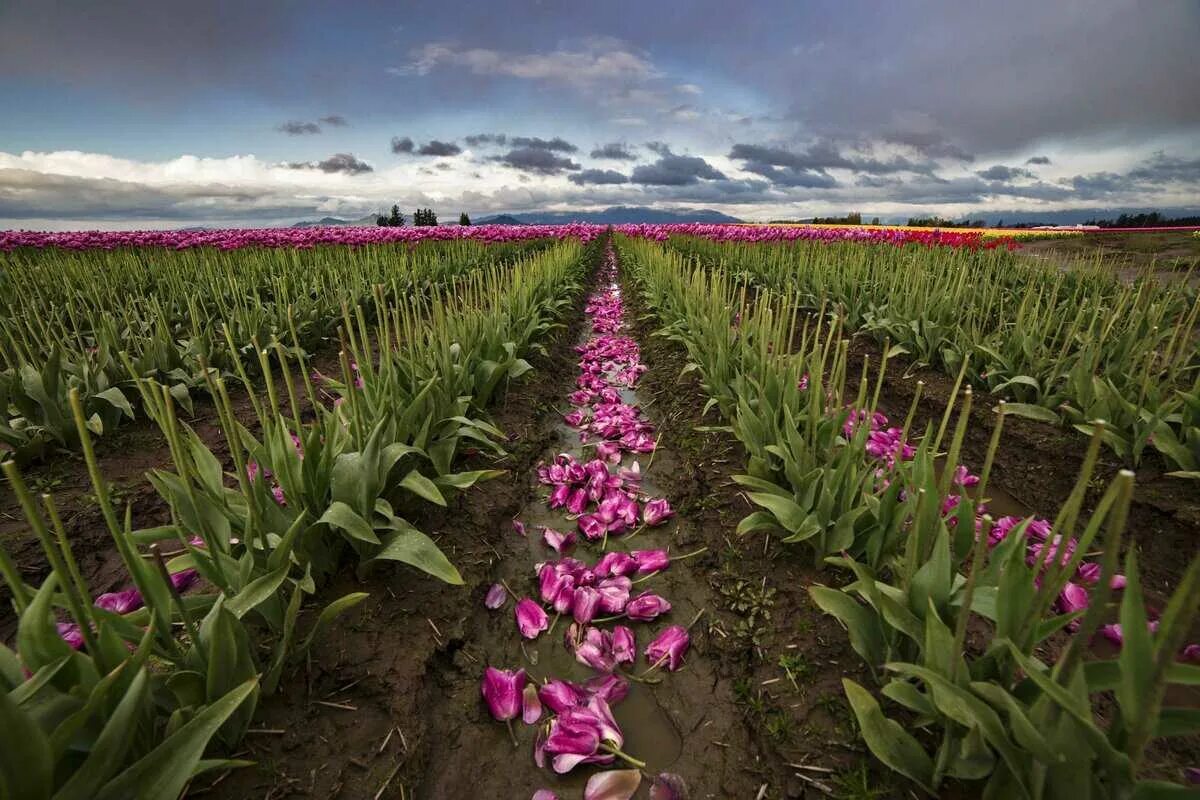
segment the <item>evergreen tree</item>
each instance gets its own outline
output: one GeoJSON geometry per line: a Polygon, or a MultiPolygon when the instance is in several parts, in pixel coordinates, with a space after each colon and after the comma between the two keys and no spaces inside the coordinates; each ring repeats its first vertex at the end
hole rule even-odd
{"type": "Polygon", "coordinates": [[[460,213],[459,226],[470,226],[471,224],[470,218],[466,212],[460,213]]]}
{"type": "Polygon", "coordinates": [[[392,227],[403,227],[405,222],[403,215],[400,213],[398,205],[393,204],[390,215],[388,219],[388,225],[392,227]]]}

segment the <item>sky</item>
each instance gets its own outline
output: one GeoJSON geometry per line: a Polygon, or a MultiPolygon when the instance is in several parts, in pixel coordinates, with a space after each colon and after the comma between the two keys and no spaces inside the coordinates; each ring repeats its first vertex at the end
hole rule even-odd
{"type": "Polygon", "coordinates": [[[318,3],[296,0],[0,1],[0,228],[70,229],[282,224],[325,216],[356,218],[391,206],[435,208],[443,220],[502,213],[593,210],[619,205],[678,210],[715,209],[746,220],[791,219],[855,211],[889,220],[932,214],[955,218],[1070,210],[1200,207],[1200,2],[1193,0],[831,1],[558,2],[318,3]]]}

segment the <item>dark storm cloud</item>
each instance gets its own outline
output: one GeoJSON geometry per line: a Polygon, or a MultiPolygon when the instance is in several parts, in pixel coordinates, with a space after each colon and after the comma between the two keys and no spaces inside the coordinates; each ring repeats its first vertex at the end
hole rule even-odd
{"type": "Polygon", "coordinates": [[[354,175],[372,172],[374,168],[367,163],[348,153],[337,153],[319,162],[291,162],[286,165],[292,169],[318,169],[327,173],[342,173],[354,175]]]}
{"type": "Polygon", "coordinates": [[[545,175],[555,175],[567,171],[573,171],[581,169],[580,165],[566,157],[559,156],[547,149],[525,147],[511,150],[503,156],[499,156],[494,159],[508,166],[521,171],[545,175]]]}
{"type": "Polygon", "coordinates": [[[488,145],[505,146],[507,142],[507,135],[502,133],[497,134],[487,133],[466,136],[464,140],[468,146],[475,147],[488,145]]]}
{"type": "Polygon", "coordinates": [[[397,154],[410,154],[414,152],[415,146],[413,140],[409,137],[392,137],[390,144],[392,153],[397,154]]]}
{"type": "Polygon", "coordinates": [[[568,180],[579,185],[606,185],[625,184],[629,182],[628,176],[615,170],[588,169],[569,176],[568,180]]]}
{"type": "Polygon", "coordinates": [[[1131,179],[1156,183],[1177,182],[1200,182],[1200,158],[1187,159],[1173,156],[1169,156],[1162,152],[1157,152],[1127,174],[1131,179]]]}
{"type": "Polygon", "coordinates": [[[419,155],[424,156],[441,157],[458,155],[462,152],[461,148],[453,142],[440,141],[435,139],[428,142],[420,146],[416,152],[419,155]]]}
{"type": "Polygon", "coordinates": [[[311,122],[297,121],[293,120],[284,123],[278,126],[277,130],[288,135],[305,135],[318,134],[322,131],[320,127],[317,123],[311,122]]]}
{"type": "Polygon", "coordinates": [[[666,156],[671,154],[670,146],[666,143],[661,141],[649,141],[645,143],[645,147],[660,156],[666,156]]]}
{"type": "Polygon", "coordinates": [[[624,160],[636,160],[637,157],[630,146],[620,142],[614,142],[603,144],[598,146],[589,153],[591,157],[597,159],[624,160]]]}
{"type": "Polygon", "coordinates": [[[515,148],[539,149],[556,152],[575,153],[579,148],[558,136],[548,140],[537,137],[530,137],[518,136],[510,138],[511,145],[515,148]]]}
{"type": "Polygon", "coordinates": [[[727,157],[741,161],[744,170],[763,176],[780,187],[831,188],[838,185],[837,180],[826,172],[830,169],[843,169],[855,172],[881,175],[907,172],[932,175],[936,165],[931,162],[915,162],[901,156],[894,156],[885,161],[872,156],[844,154],[833,142],[821,140],[797,151],[775,146],[741,143],[734,144],[727,157]]]}
{"type": "Polygon", "coordinates": [[[1033,172],[1022,168],[1005,166],[997,164],[983,170],[976,171],[976,174],[985,179],[999,181],[1010,181],[1020,178],[1034,178],[1033,172]]]}
{"type": "Polygon", "coordinates": [[[236,188],[219,184],[172,186],[153,186],[108,178],[87,178],[44,173],[21,169],[0,169],[0,218],[19,219],[64,218],[99,220],[138,218],[173,219],[277,219],[281,217],[313,214],[319,201],[312,198],[297,199],[293,193],[275,193],[266,189],[236,188]]]}
{"type": "Polygon", "coordinates": [[[333,127],[345,127],[349,125],[348,121],[344,116],[336,114],[330,114],[319,119],[320,123],[333,127]]]}
{"type": "Polygon", "coordinates": [[[701,180],[724,180],[726,176],[700,157],[675,155],[663,144],[664,154],[652,164],[636,166],[631,176],[631,182],[646,185],[673,186],[682,186],[694,184],[701,180]]]}
{"type": "MultiPolygon", "coordinates": [[[[1200,30],[1200,5],[1193,2],[1128,3],[1123,0],[1068,0],[1049,4],[1023,0],[998,4],[952,3],[887,4],[873,7],[870,26],[863,26],[858,12],[833,13],[812,3],[796,13],[820,18],[812,38],[824,43],[819,53],[768,69],[761,58],[748,63],[743,73],[759,72],[763,91],[791,98],[793,116],[814,130],[847,134],[877,132],[933,158],[1017,150],[1039,140],[1102,137],[1133,143],[1153,134],[1194,132],[1200,123],[1200,61],[1195,58],[1196,33],[1200,30]],[[913,18],[922,20],[919,35],[912,27],[913,18]]],[[[750,38],[765,54],[769,43],[750,38]]],[[[775,62],[787,62],[780,52],[775,62]]]]}
{"type": "Polygon", "coordinates": [[[1044,156],[1035,156],[1028,159],[1025,163],[1028,165],[1049,165],[1051,162],[1050,157],[1044,156]]]}

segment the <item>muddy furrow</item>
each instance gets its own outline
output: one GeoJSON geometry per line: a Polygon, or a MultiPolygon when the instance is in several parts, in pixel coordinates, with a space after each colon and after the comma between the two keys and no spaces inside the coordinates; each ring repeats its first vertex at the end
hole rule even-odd
{"type": "MultiPolygon", "coordinates": [[[[645,763],[643,785],[636,797],[646,797],[651,781],[663,771],[683,777],[695,798],[754,797],[764,783],[765,764],[754,734],[735,698],[737,671],[727,667],[722,640],[730,636],[710,572],[717,565],[722,536],[698,510],[703,499],[674,492],[692,488],[682,474],[691,467],[669,436],[661,435],[652,453],[621,452],[609,475],[640,465],[638,501],[662,498],[688,507],[666,522],[590,542],[579,528],[579,515],[548,508],[546,487],[533,469],[523,477],[529,501],[516,516],[526,529],[524,537],[507,525],[495,532],[494,544],[501,556],[489,579],[512,590],[503,607],[489,610],[477,592],[463,626],[463,647],[425,677],[430,758],[414,796],[422,798],[480,797],[527,798],[543,788],[564,799],[581,797],[589,779],[604,770],[630,768],[619,759],[597,766],[586,764],[556,772],[552,745],[547,747],[545,767],[535,764],[535,748],[542,733],[554,731],[551,708],[544,707],[536,725],[514,720],[515,745],[505,725],[494,720],[479,695],[485,667],[525,671],[535,685],[555,678],[580,687],[607,674],[605,668],[583,663],[575,651],[588,623],[573,626],[572,611],[564,612],[548,630],[528,640],[519,634],[514,611],[517,598],[539,599],[538,566],[562,558],[545,542],[544,528],[576,535],[578,542],[569,556],[594,567],[605,553],[664,550],[677,559],[661,572],[632,575],[631,597],[647,591],[668,600],[671,610],[651,621],[633,621],[618,614],[597,613],[594,627],[611,631],[618,625],[627,625],[636,639],[636,663],[608,668],[629,691],[611,702],[612,714],[623,735],[622,751],[645,763]],[[691,643],[679,669],[652,668],[644,650],[665,628],[676,625],[688,628],[691,643]]],[[[578,429],[562,422],[571,386],[554,396],[559,410],[543,420],[543,434],[551,441],[541,456],[547,464],[567,454],[580,465],[597,457],[596,438],[583,443],[578,429]]],[[[620,390],[620,404],[642,410],[641,420],[656,426],[663,422],[638,383],[620,390]]],[[[577,340],[582,343],[598,335],[589,328],[577,340]]],[[[556,616],[547,603],[549,619],[556,616]]]]}

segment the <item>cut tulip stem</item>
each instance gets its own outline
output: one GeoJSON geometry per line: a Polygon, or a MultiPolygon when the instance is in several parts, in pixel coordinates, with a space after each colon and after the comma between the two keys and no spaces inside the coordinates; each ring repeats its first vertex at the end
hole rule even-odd
{"type": "Polygon", "coordinates": [[[645,523],[643,523],[622,539],[625,541],[628,541],[647,527],[645,523]]]}
{"type": "Polygon", "coordinates": [[[612,754],[619,757],[631,765],[640,769],[647,767],[646,762],[637,759],[625,753],[617,747],[605,742],[601,745],[604,750],[612,754]]]}
{"type": "Polygon", "coordinates": [[[519,743],[516,737],[511,718],[506,721],[507,728],[510,738],[515,749],[519,747],[519,743]]]}
{"type": "Polygon", "coordinates": [[[679,556],[671,557],[669,561],[682,561],[703,553],[707,551],[709,547],[705,546],[690,553],[679,556]]]}

